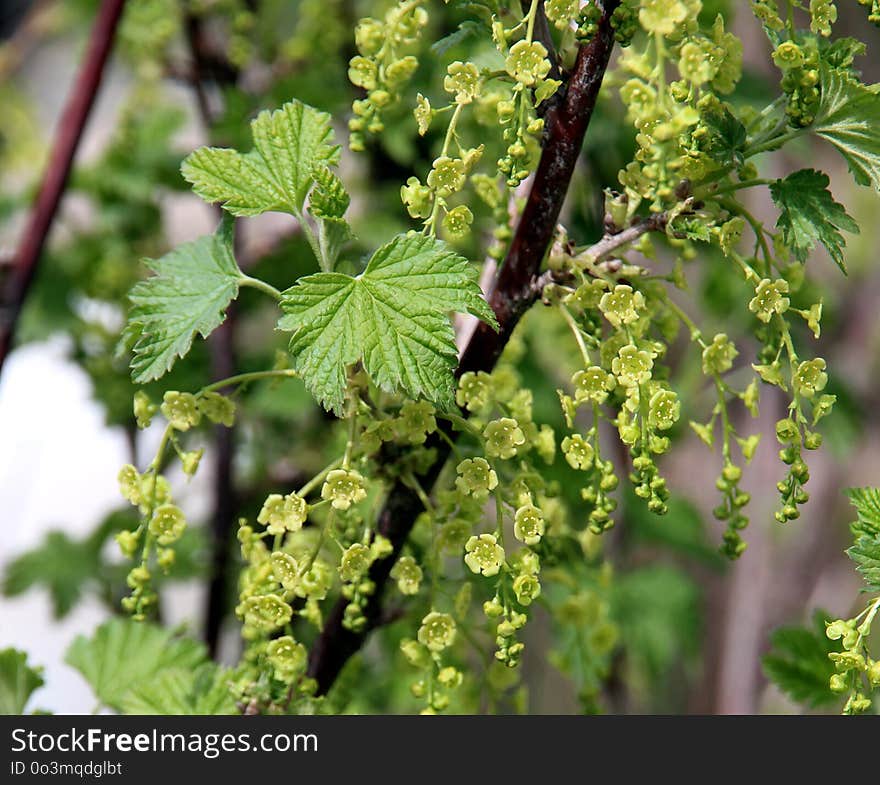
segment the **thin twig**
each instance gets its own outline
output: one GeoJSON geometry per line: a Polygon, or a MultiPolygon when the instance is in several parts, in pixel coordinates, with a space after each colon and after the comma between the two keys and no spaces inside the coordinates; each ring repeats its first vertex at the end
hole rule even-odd
{"type": "Polygon", "coordinates": [[[35,277],[39,260],[59,206],[82,134],[96,97],[113,44],[117,28],[126,0],[104,0],[99,10],[91,35],[85,58],[61,118],[47,169],[35,204],[14,260],[0,314],[0,371],[11,348],[23,304],[35,277]]]}
{"type": "MultiPolygon", "coordinates": [[[[665,213],[658,213],[636,222],[626,229],[616,234],[607,234],[599,241],[573,257],[573,262],[587,265],[586,270],[588,274],[603,272],[615,272],[619,264],[613,265],[619,260],[607,260],[608,256],[647,233],[654,231],[661,231],[665,229],[667,218],[665,213]]],[[[553,270],[547,270],[533,280],[532,289],[536,297],[541,297],[546,286],[556,283],[567,283],[568,279],[553,270]]]]}

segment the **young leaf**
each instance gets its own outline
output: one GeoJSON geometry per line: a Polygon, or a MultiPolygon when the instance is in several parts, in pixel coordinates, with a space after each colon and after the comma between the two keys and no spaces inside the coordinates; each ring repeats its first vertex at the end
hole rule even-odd
{"type": "Polygon", "coordinates": [[[310,198],[309,211],[317,218],[325,218],[342,219],[350,203],[350,198],[338,176],[327,166],[322,165],[314,168],[313,173],[315,186],[310,198]]]}
{"type": "Polygon", "coordinates": [[[723,166],[740,166],[743,162],[743,152],[746,146],[747,132],[742,122],[734,116],[725,105],[721,109],[704,112],[702,118],[703,122],[709,131],[709,135],[706,150],[717,164],[723,166]]]}
{"type": "Polygon", "coordinates": [[[25,652],[11,648],[0,650],[0,715],[22,715],[32,693],[45,683],[41,675],[41,669],[28,666],[25,652]]]}
{"type": "Polygon", "coordinates": [[[326,166],[320,165],[313,170],[315,185],[309,197],[309,211],[318,224],[318,233],[319,253],[326,269],[333,269],[342,247],[352,236],[349,225],[343,217],[350,203],[350,198],[338,176],[326,166]]]}
{"type": "Polygon", "coordinates": [[[823,64],[821,68],[821,103],[812,128],[813,132],[833,144],[845,159],[856,182],[861,185],[871,185],[880,192],[880,135],[877,130],[880,125],[880,94],[862,84],[846,72],[823,64]]]}
{"type": "Polygon", "coordinates": [[[453,371],[457,354],[449,312],[468,312],[495,326],[494,315],[482,296],[467,261],[447,248],[443,242],[422,235],[410,234],[397,237],[374,254],[362,275],[355,277],[337,273],[321,273],[302,278],[283,294],[281,305],[285,314],[279,321],[279,328],[294,333],[289,344],[295,367],[314,396],[327,408],[339,413],[344,399],[346,367],[361,360],[376,384],[387,391],[400,390],[412,398],[422,396],[444,407],[452,406],[453,371]]]}
{"type": "Polygon", "coordinates": [[[195,641],[175,636],[173,632],[148,623],[116,618],[101,625],[90,639],[80,635],[68,649],[65,661],[78,670],[89,683],[102,703],[119,711],[127,693],[137,685],[152,681],[160,672],[170,668],[194,669],[206,661],[207,655],[203,646],[195,641]]]}
{"type": "Polygon", "coordinates": [[[225,217],[215,233],[182,245],[157,260],[146,260],[155,275],[135,285],[128,297],[133,304],[125,331],[126,341],[133,343],[132,378],[138,384],[161,378],[178,358],[187,355],[196,332],[206,337],[225,320],[225,309],[237,295],[242,275],[233,256],[233,220],[225,217]]]}
{"type": "Polygon", "coordinates": [[[776,225],[782,232],[783,241],[799,261],[804,262],[817,242],[823,245],[839,268],[846,274],[843,252],[845,241],[839,230],[843,230],[855,234],[859,233],[859,226],[846,212],[844,207],[835,201],[828,189],[829,179],[826,174],[812,169],[804,169],[771,183],[770,190],[774,202],[781,211],[776,225]]]}
{"type": "Polygon", "coordinates": [[[16,596],[35,586],[45,585],[52,602],[53,616],[57,619],[64,617],[78,601],[87,585],[93,581],[100,569],[100,554],[90,547],[89,543],[72,540],[63,531],[50,531],[41,546],[18,557],[9,564],[4,575],[3,592],[6,596],[16,596]]]}
{"type": "Polygon", "coordinates": [[[858,521],[852,524],[851,528],[855,534],[875,535],[880,536],[880,488],[865,487],[863,488],[851,488],[846,491],[851,503],[856,508],[858,515],[858,521]]]}
{"type": "Polygon", "coordinates": [[[456,30],[434,42],[431,46],[432,52],[439,56],[443,56],[450,49],[474,38],[487,31],[487,26],[484,22],[480,22],[473,20],[467,20],[460,23],[456,30]]]}
{"type": "Polygon", "coordinates": [[[232,149],[200,148],[187,157],[181,167],[182,174],[201,198],[210,203],[220,202],[227,211],[236,216],[248,216],[270,211],[280,211],[300,215],[307,195],[313,183],[313,169],[320,164],[335,165],[339,158],[339,147],[332,144],[333,133],[330,116],[294,99],[274,112],[262,111],[251,124],[254,147],[250,152],[244,154],[232,149]]]}
{"type": "Polygon", "coordinates": [[[212,663],[206,663],[195,670],[172,668],[159,673],[155,678],[138,683],[121,698],[120,707],[124,714],[151,715],[230,715],[238,713],[235,701],[227,685],[228,673],[212,663]]]}
{"type": "Polygon", "coordinates": [[[615,618],[620,624],[622,640],[626,641],[627,653],[648,679],[660,679],[678,661],[684,660],[698,650],[700,623],[699,590],[691,578],[683,571],[671,567],[656,565],[634,570],[620,577],[614,588],[613,605],[615,618]]]}
{"type": "Polygon", "coordinates": [[[814,615],[813,629],[797,626],[781,627],[771,634],[771,650],[762,660],[764,671],[769,680],[795,701],[816,707],[833,703],[839,698],[829,690],[829,681],[836,669],[827,654],[836,649],[834,643],[825,636],[825,614],[818,612],[814,615]]]}
{"type": "MultiPolygon", "coordinates": [[[[13,597],[35,588],[44,588],[52,601],[53,615],[56,619],[64,618],[86,592],[105,594],[108,585],[114,581],[125,582],[122,565],[107,560],[103,552],[108,539],[118,531],[136,527],[138,520],[136,512],[130,506],[110,512],[84,539],[72,539],[63,531],[49,531],[40,545],[18,556],[7,565],[3,579],[2,590],[4,595],[13,597]]],[[[179,576],[195,571],[193,551],[199,546],[199,529],[190,527],[176,546],[177,556],[173,569],[179,576]]]]}
{"type": "Polygon", "coordinates": [[[868,535],[862,535],[857,538],[853,546],[847,549],[846,553],[856,565],[858,571],[866,582],[866,591],[875,592],[880,592],[880,534],[872,536],[868,535]]]}
{"type": "Polygon", "coordinates": [[[818,41],[820,56],[823,62],[836,69],[848,69],[851,74],[854,59],[865,54],[867,44],[852,37],[843,37],[831,39],[820,37],[818,41]]]}

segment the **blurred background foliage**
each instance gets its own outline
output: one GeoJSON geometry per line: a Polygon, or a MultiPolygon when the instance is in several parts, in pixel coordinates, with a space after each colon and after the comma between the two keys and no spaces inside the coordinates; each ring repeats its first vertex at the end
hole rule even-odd
{"type": "MultiPolygon", "coordinates": [[[[822,259],[810,260],[813,284],[800,292],[806,304],[823,299],[825,314],[819,352],[829,359],[837,405],[826,426],[826,448],[814,457],[812,499],[801,519],[781,528],[771,519],[776,471],[773,441],[766,437],[742,485],[755,499],[748,554],[733,566],[717,555],[720,533],[711,516],[717,462],[684,424],[670,434],[678,443],[663,465],[674,493],[668,516],[659,519],[624,495],[617,525],[601,544],[585,538],[581,548],[552,554],[542,611],[527,629],[522,685],[500,666],[456,697],[452,710],[559,712],[782,712],[799,710],[789,698],[810,703],[830,676],[827,641],[815,629],[813,614],[849,612],[859,584],[844,555],[849,518],[843,486],[878,483],[880,456],[878,391],[880,267],[875,262],[880,230],[869,195],[841,177],[831,179],[863,229],[849,244],[847,280],[822,259]],[[767,673],[785,689],[768,686],[767,673]]],[[[156,437],[135,427],[126,357],[117,350],[127,291],[145,271],[139,260],[160,255],[179,242],[210,231],[218,216],[189,194],[177,168],[182,157],[199,143],[248,147],[248,120],[261,108],[273,108],[294,96],[334,115],[341,141],[351,101],[359,96],[346,77],[356,19],[377,12],[375,0],[142,0],[128,4],[118,38],[112,72],[124,87],[89,154],[79,158],[17,334],[20,346],[64,335],[69,358],[87,376],[108,428],[125,431],[133,463],[156,437]]],[[[234,495],[206,487],[215,497],[180,547],[172,579],[208,583],[208,604],[188,609],[191,629],[222,659],[234,659],[237,641],[233,609],[238,561],[234,522],[255,516],[268,491],[313,475],[345,437],[294,380],[238,392],[241,418],[231,439],[219,436],[208,456],[216,476],[230,476],[234,495]]],[[[98,4],[95,0],[19,0],[2,4],[0,26],[0,277],[11,256],[41,175],[57,109],[41,92],[41,80],[69,78],[40,66],[52,51],[66,51],[69,63],[80,55],[98,4]]],[[[35,550],[12,555],[0,568],[4,601],[30,591],[48,591],[54,616],[60,620],[86,596],[104,601],[108,615],[118,613],[126,573],[112,546],[112,534],[131,525],[129,508],[121,505],[79,540],[65,531],[65,502],[58,500],[57,526],[35,550]]],[[[428,166],[441,142],[435,129],[419,138],[407,104],[388,110],[385,133],[361,154],[343,153],[344,178],[355,195],[350,215],[363,253],[410,225],[399,202],[399,185],[428,166]]],[[[615,185],[618,170],[631,158],[634,141],[614,91],[603,91],[561,221],[583,243],[601,234],[602,188],[615,185]]],[[[199,344],[160,387],[192,390],[225,367],[244,372],[268,366],[284,341],[266,344],[272,317],[247,290],[221,335],[199,344]]],[[[390,622],[347,669],[329,697],[336,710],[359,712],[414,711],[397,643],[408,631],[390,622]]],[[[525,320],[507,357],[535,396],[535,420],[562,426],[556,390],[577,357],[564,326],[537,306],[525,320]]],[[[313,270],[314,260],[294,222],[276,218],[248,221],[237,237],[241,266],[277,286],[313,270]]],[[[707,331],[723,330],[742,347],[748,346],[743,282],[708,251],[687,264],[686,273],[707,331]]],[[[432,4],[428,39],[437,41],[423,59],[410,91],[437,94],[447,62],[466,56],[479,62],[474,21],[466,21],[466,0],[432,4]]],[[[745,44],[746,70],[734,102],[767,102],[775,77],[757,24],[743,3],[704,0],[706,19],[723,12],[745,44]]],[[[671,348],[684,412],[708,412],[712,402],[684,335],[671,348]]],[[[855,32],[869,44],[861,63],[867,82],[880,80],[880,36],[857,3],[842,4],[838,33],[855,32]]],[[[565,461],[558,458],[547,477],[560,488],[571,516],[579,515],[578,485],[565,461]]],[[[786,170],[821,160],[822,169],[839,172],[841,164],[824,150],[804,143],[786,170]]],[[[493,227],[486,207],[461,251],[477,259],[493,227]]],[[[785,403],[766,392],[759,428],[768,434],[785,403]]],[[[776,221],[770,204],[755,203],[755,215],[776,221]]],[[[488,649],[477,640],[468,653],[477,663],[488,649]]],[[[415,543],[429,535],[417,526],[415,543]]],[[[829,709],[816,696],[814,710],[829,709]]]]}

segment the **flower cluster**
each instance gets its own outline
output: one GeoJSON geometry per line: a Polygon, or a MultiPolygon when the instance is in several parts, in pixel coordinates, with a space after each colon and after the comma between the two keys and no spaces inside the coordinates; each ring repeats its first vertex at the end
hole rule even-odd
{"type": "Polygon", "coordinates": [[[349,122],[351,150],[364,150],[365,134],[375,134],[384,130],[383,111],[398,99],[403,88],[410,80],[418,66],[417,57],[407,53],[418,40],[421,32],[428,22],[428,15],[421,3],[407,0],[389,9],[382,20],[371,18],[361,19],[355,31],[355,41],[359,54],[352,58],[349,64],[349,80],[366,91],[366,98],[356,100],[352,107],[354,115],[349,122]]]}
{"type": "Polygon", "coordinates": [[[870,694],[880,686],[880,661],[872,659],[867,645],[874,619],[880,607],[880,599],[876,599],[859,615],[851,619],[837,619],[826,624],[826,636],[833,641],[840,641],[842,651],[829,653],[829,657],[833,661],[836,671],[830,680],[829,689],[835,693],[850,693],[842,713],[847,714],[861,714],[867,712],[872,706],[870,694]]]}

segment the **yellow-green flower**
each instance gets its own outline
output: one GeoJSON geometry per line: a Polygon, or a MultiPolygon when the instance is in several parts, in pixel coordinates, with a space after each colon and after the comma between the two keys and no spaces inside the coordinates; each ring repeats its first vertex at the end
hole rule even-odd
{"type": "Polygon", "coordinates": [[[541,593],[541,587],[538,579],[535,575],[523,574],[518,576],[514,579],[512,587],[515,595],[520,605],[527,606],[531,604],[541,593]]]}
{"type": "Polygon", "coordinates": [[[322,487],[321,495],[323,499],[331,501],[331,505],[336,509],[343,510],[349,509],[352,504],[356,504],[366,498],[365,482],[363,477],[358,471],[338,469],[332,471],[328,474],[322,487]]]}
{"type": "Polygon", "coordinates": [[[261,630],[268,631],[284,626],[289,623],[292,616],[292,607],[276,594],[253,596],[245,600],[239,607],[239,611],[246,624],[261,630]]]}
{"type": "Polygon", "coordinates": [[[517,539],[527,545],[535,545],[540,541],[545,531],[545,524],[542,512],[539,508],[531,504],[527,504],[518,508],[515,514],[514,529],[514,534],[517,539]]]}
{"type": "Polygon", "coordinates": [[[338,569],[340,577],[343,581],[350,583],[358,581],[365,576],[373,561],[373,555],[371,549],[366,545],[362,543],[354,543],[345,550],[340,560],[340,564],[338,569]]]}
{"type": "Polygon", "coordinates": [[[149,533],[156,538],[159,545],[169,545],[181,538],[186,526],[186,522],[183,512],[176,506],[172,504],[164,504],[156,508],[149,523],[149,533]]]}
{"type": "Polygon", "coordinates": [[[758,285],[755,296],[749,303],[749,310],[756,314],[759,319],[765,323],[769,322],[774,314],[782,314],[789,308],[790,300],[787,296],[789,289],[788,282],[783,279],[772,281],[768,279],[762,279],[758,285]]]}
{"type": "Polygon", "coordinates": [[[487,577],[497,575],[505,561],[505,553],[503,547],[498,544],[496,536],[489,534],[484,534],[477,536],[471,536],[465,544],[466,553],[464,559],[467,566],[476,574],[481,574],[487,577]]]}
{"type": "Polygon", "coordinates": [[[407,401],[401,408],[396,424],[399,434],[413,444],[420,444],[424,443],[428,434],[436,431],[436,420],[434,414],[434,407],[426,401],[407,401]]]}
{"type": "Polygon", "coordinates": [[[792,379],[793,386],[796,392],[807,398],[811,398],[818,392],[823,390],[827,382],[826,364],[824,359],[820,358],[811,359],[800,363],[792,379]]]}
{"type": "Polygon", "coordinates": [[[586,369],[576,372],[571,379],[575,394],[574,398],[577,403],[590,402],[598,404],[604,403],[609,393],[617,385],[614,376],[598,366],[591,366],[586,369]]]}
{"type": "Polygon", "coordinates": [[[772,59],[777,66],[784,69],[791,69],[798,68],[804,64],[804,56],[803,51],[800,46],[792,41],[783,41],[772,54],[772,59]]]}
{"type": "Polygon", "coordinates": [[[282,497],[280,494],[271,494],[265,501],[256,520],[266,526],[270,534],[276,535],[300,530],[308,517],[308,506],[304,499],[294,493],[282,497]]]}
{"type": "Polygon", "coordinates": [[[574,469],[586,471],[592,467],[594,456],[594,449],[590,443],[585,440],[580,434],[575,434],[564,438],[561,446],[567,462],[574,469]]]}
{"type": "Polygon", "coordinates": [[[349,61],[348,77],[352,84],[370,91],[376,88],[377,84],[377,65],[375,61],[362,56],[355,56],[349,61]]]}
{"type": "Polygon", "coordinates": [[[417,177],[412,176],[407,179],[406,185],[401,186],[400,193],[401,200],[406,207],[410,216],[414,218],[426,218],[431,214],[432,206],[432,196],[431,189],[421,183],[417,177]]]}
{"type": "Polygon", "coordinates": [[[517,421],[511,418],[502,418],[489,422],[484,430],[483,435],[486,440],[486,451],[488,455],[504,459],[508,459],[516,455],[519,447],[525,443],[525,436],[517,421]]]}
{"type": "Polygon", "coordinates": [[[467,235],[473,220],[473,215],[470,209],[465,205],[459,205],[446,213],[443,219],[443,227],[449,236],[453,238],[459,239],[467,235]]]}
{"type": "Polygon", "coordinates": [[[678,420],[680,413],[680,402],[674,390],[660,389],[652,395],[649,404],[649,423],[658,430],[667,430],[678,420]]]}
{"type": "Polygon", "coordinates": [[[732,366],[734,358],[739,354],[734,345],[724,333],[719,333],[714,336],[711,344],[707,345],[702,352],[702,369],[705,374],[722,374],[729,370],[732,366]]]}
{"type": "Polygon", "coordinates": [[[612,371],[624,387],[635,387],[650,380],[653,366],[653,356],[647,351],[638,349],[635,345],[627,344],[622,347],[612,362],[612,371]]]}
{"type": "Polygon", "coordinates": [[[639,20],[643,28],[650,33],[658,33],[662,35],[669,35],[673,33],[678,25],[686,19],[688,10],[684,2],[677,0],[641,0],[641,7],[639,11],[639,20]]]}
{"type": "Polygon", "coordinates": [[[283,681],[290,682],[295,677],[304,671],[307,661],[307,650],[302,644],[297,642],[290,636],[286,635],[270,641],[266,650],[268,660],[275,670],[276,677],[283,681]]]}
{"type": "Polygon", "coordinates": [[[423,618],[417,637],[419,642],[432,652],[440,652],[454,644],[456,636],[456,625],[451,615],[432,611],[423,618]]]}
{"type": "Polygon", "coordinates": [[[299,567],[294,557],[286,552],[276,551],[270,555],[270,562],[273,575],[285,590],[293,590],[298,582],[299,567]]]}
{"type": "Polygon", "coordinates": [[[457,104],[468,104],[479,96],[480,90],[479,72],[474,64],[456,61],[447,66],[447,75],[444,80],[444,89],[448,92],[453,94],[457,104]]]}
{"type": "Polygon", "coordinates": [[[427,178],[427,183],[430,188],[436,191],[439,196],[448,196],[458,191],[463,187],[465,180],[465,170],[463,162],[459,159],[453,159],[447,156],[442,156],[434,160],[432,169],[427,178]]]}
{"type": "Polygon", "coordinates": [[[398,588],[401,593],[407,595],[414,595],[418,593],[423,574],[422,570],[416,562],[414,558],[410,556],[404,556],[399,559],[390,572],[390,577],[397,581],[398,588]]]}
{"type": "Polygon", "coordinates": [[[498,478],[496,473],[485,459],[479,457],[472,459],[466,459],[458,464],[457,471],[456,486],[461,493],[472,496],[477,499],[485,499],[491,491],[498,486],[498,478]]]}
{"type": "Polygon", "coordinates": [[[629,285],[617,285],[613,291],[607,292],[600,299],[599,307],[606,319],[615,327],[635,322],[639,317],[641,311],[645,305],[644,297],[641,292],[635,291],[629,285]]]}
{"type": "Polygon", "coordinates": [[[183,393],[176,391],[168,391],[164,394],[161,409],[163,415],[174,429],[181,431],[186,431],[193,427],[198,425],[201,419],[201,414],[196,397],[189,393],[183,393]]]}
{"type": "Polygon", "coordinates": [[[520,40],[512,46],[507,57],[505,65],[507,72],[518,82],[526,86],[533,86],[544,79],[550,71],[550,63],[547,57],[548,52],[540,42],[520,40]]]}
{"type": "Polygon", "coordinates": [[[431,121],[433,117],[433,112],[429,100],[419,92],[416,101],[416,107],[413,113],[418,125],[418,132],[420,136],[424,136],[427,132],[430,126],[431,121]]]}
{"type": "Polygon", "coordinates": [[[695,85],[701,85],[711,80],[714,72],[713,66],[708,54],[703,47],[695,41],[688,41],[680,49],[678,67],[682,77],[695,85]]]}
{"type": "Polygon", "coordinates": [[[227,397],[219,393],[213,392],[206,392],[198,396],[198,406],[200,413],[215,424],[221,424],[227,427],[231,427],[234,423],[235,417],[235,403],[227,397]]]}
{"type": "Polygon", "coordinates": [[[488,373],[482,371],[478,372],[467,372],[461,376],[456,394],[456,403],[472,412],[478,411],[488,405],[492,392],[492,379],[488,373]]]}

